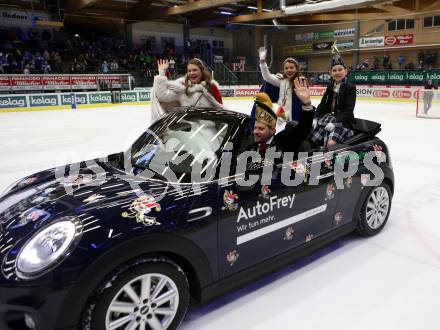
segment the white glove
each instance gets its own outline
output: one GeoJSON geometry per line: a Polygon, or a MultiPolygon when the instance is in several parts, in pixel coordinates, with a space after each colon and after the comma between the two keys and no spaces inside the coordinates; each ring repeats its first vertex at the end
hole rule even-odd
{"type": "Polygon", "coordinates": [[[265,61],[267,54],[267,49],[265,47],[261,47],[258,49],[259,57],[260,61],[265,61]]]}
{"type": "Polygon", "coordinates": [[[329,132],[332,132],[335,128],[335,124],[332,123],[328,123],[325,127],[324,129],[329,132]]]}

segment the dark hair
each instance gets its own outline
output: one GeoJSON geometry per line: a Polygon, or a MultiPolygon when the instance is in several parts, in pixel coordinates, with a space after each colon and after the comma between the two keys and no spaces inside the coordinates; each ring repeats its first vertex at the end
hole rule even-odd
{"type": "MultiPolygon", "coordinates": [[[[196,58],[194,58],[189,61],[188,60],[187,66],[191,64],[196,66],[200,69],[202,74],[201,81],[201,82],[205,81],[207,86],[207,90],[212,94],[211,87],[211,83],[212,79],[211,74],[204,64],[201,59],[196,58]]],[[[185,84],[186,88],[185,91],[186,95],[188,95],[189,81],[190,81],[188,75],[186,75],[185,78],[185,84]]]]}
{"type": "Polygon", "coordinates": [[[296,72],[292,78],[291,77],[289,82],[293,84],[294,83],[292,83],[294,79],[299,78],[300,73],[299,68],[299,63],[293,58],[289,57],[284,60],[282,65],[283,67],[283,77],[286,78],[287,78],[285,74],[284,73],[284,67],[285,63],[289,63],[294,64],[295,68],[296,68],[296,72]]]}

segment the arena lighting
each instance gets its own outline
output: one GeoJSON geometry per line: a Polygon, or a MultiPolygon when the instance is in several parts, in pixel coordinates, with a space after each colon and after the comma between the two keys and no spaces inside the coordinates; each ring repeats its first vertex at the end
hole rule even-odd
{"type": "Polygon", "coordinates": [[[233,15],[233,13],[226,11],[220,11],[220,14],[225,15],[229,15],[227,16],[233,15]]]}
{"type": "Polygon", "coordinates": [[[283,30],[283,31],[287,30],[287,27],[282,25],[280,25],[279,21],[275,18],[271,20],[273,21],[272,22],[275,27],[279,30],[283,30]]]}
{"type": "MultiPolygon", "coordinates": [[[[248,9],[258,10],[258,8],[253,6],[247,6],[248,9]]],[[[269,9],[264,9],[263,7],[262,11],[269,12],[273,11],[269,9]]]]}
{"type": "Polygon", "coordinates": [[[297,5],[286,7],[280,7],[284,13],[284,14],[288,15],[309,13],[318,12],[325,10],[339,10],[343,9],[347,7],[351,8],[355,6],[364,5],[375,2],[375,0],[331,0],[327,1],[311,3],[307,3],[302,5],[297,5]]]}
{"type": "Polygon", "coordinates": [[[132,3],[138,3],[138,1],[136,0],[113,0],[111,1],[117,2],[132,3]]]}

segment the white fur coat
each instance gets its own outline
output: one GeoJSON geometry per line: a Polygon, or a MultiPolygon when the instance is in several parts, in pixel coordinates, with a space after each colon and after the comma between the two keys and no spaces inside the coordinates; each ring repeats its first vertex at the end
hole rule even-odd
{"type": "MultiPolygon", "coordinates": [[[[197,84],[188,88],[188,96],[186,93],[185,76],[174,81],[169,81],[166,76],[155,75],[152,93],[152,102],[151,123],[154,122],[165,114],[169,112],[174,108],[178,106],[186,106],[209,107],[216,109],[224,109],[223,105],[218,102],[214,97],[206,88],[206,83],[197,84]]],[[[218,85],[216,82],[212,81],[211,83],[218,85]]]]}

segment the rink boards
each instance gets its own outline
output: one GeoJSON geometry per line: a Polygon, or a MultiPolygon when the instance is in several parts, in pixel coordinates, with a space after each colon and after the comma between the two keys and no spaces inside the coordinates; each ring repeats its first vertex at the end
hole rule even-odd
{"type": "MultiPolygon", "coordinates": [[[[81,92],[59,93],[17,94],[0,95],[0,112],[16,112],[29,111],[52,110],[84,109],[124,104],[129,105],[137,105],[148,104],[151,100],[151,88],[143,88],[134,90],[106,92],[81,92]]],[[[401,102],[415,102],[417,98],[417,94],[420,89],[418,86],[406,87],[397,87],[377,86],[357,85],[357,96],[358,100],[366,99],[371,100],[401,102]]],[[[252,85],[248,86],[221,86],[220,91],[224,99],[252,99],[259,90],[259,86],[252,85]]],[[[314,103],[318,101],[325,91],[325,87],[317,86],[310,86],[312,98],[314,103]]],[[[434,102],[440,101],[440,95],[436,94],[434,102]]]]}

